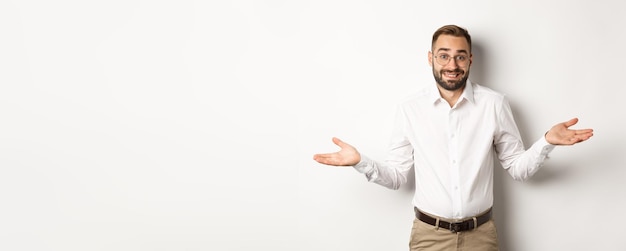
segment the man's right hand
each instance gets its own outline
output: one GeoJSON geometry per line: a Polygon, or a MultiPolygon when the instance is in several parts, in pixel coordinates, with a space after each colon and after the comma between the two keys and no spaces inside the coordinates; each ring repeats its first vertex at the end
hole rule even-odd
{"type": "Polygon", "coordinates": [[[341,148],[341,150],[333,153],[315,154],[313,158],[316,161],[322,164],[330,165],[335,166],[351,166],[355,165],[360,162],[361,158],[360,153],[352,146],[346,143],[335,137],[331,141],[341,148]]]}

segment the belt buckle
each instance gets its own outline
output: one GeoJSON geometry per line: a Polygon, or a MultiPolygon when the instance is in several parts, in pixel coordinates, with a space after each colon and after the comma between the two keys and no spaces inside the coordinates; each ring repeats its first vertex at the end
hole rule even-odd
{"type": "Polygon", "coordinates": [[[462,222],[458,222],[454,223],[451,222],[449,225],[449,230],[453,233],[460,232],[461,228],[462,222]]]}

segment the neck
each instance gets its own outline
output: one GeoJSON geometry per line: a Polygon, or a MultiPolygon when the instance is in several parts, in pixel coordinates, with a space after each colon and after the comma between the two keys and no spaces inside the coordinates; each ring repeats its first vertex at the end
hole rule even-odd
{"type": "Polygon", "coordinates": [[[462,94],[465,87],[465,86],[456,90],[450,91],[452,90],[447,90],[438,85],[439,92],[441,96],[444,100],[446,100],[450,107],[452,107],[455,105],[459,98],[462,94]]]}

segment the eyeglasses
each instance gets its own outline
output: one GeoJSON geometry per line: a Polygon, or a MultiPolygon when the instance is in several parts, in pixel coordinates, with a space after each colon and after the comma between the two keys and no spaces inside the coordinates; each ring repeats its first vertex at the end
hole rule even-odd
{"type": "Polygon", "coordinates": [[[444,53],[442,53],[435,56],[436,62],[441,65],[444,66],[448,64],[452,58],[455,58],[454,59],[456,63],[457,64],[462,67],[466,66],[469,62],[468,56],[464,55],[458,55],[453,57],[444,53]]]}

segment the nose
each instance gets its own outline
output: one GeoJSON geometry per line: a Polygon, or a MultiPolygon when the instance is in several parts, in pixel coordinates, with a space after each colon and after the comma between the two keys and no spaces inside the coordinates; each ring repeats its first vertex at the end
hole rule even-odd
{"type": "Polygon", "coordinates": [[[445,65],[447,66],[451,64],[452,67],[457,68],[459,67],[459,64],[457,62],[455,57],[450,57],[450,58],[449,62],[445,65]]]}

